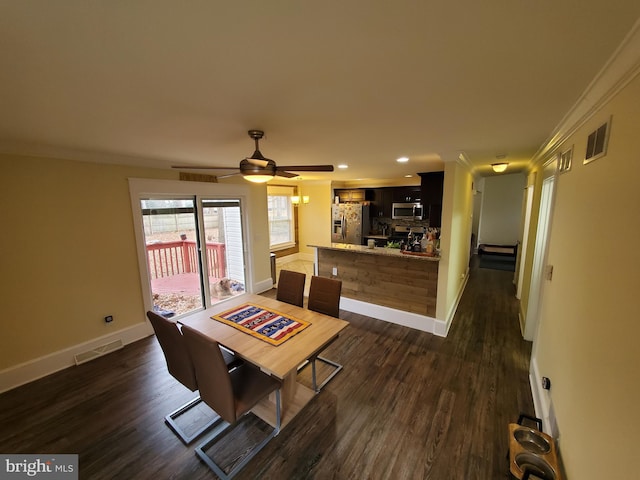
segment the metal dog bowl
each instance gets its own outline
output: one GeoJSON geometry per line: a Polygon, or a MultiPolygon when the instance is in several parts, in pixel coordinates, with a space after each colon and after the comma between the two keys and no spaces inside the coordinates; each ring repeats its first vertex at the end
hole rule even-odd
{"type": "Polygon", "coordinates": [[[524,472],[527,470],[533,475],[543,480],[556,480],[557,476],[555,470],[543,459],[532,453],[524,452],[525,453],[520,453],[515,456],[515,464],[524,472]]]}
{"type": "Polygon", "coordinates": [[[518,428],[513,433],[515,440],[527,451],[537,454],[547,454],[551,449],[549,441],[537,431],[529,428],[518,428]]]}

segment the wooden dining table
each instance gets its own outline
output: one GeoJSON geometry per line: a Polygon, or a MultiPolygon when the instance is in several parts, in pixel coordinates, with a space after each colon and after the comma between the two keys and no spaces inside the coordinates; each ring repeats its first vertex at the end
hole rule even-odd
{"type": "MultiPolygon", "coordinates": [[[[236,356],[258,367],[265,373],[282,380],[281,395],[281,428],[287,425],[314,396],[316,392],[311,388],[297,381],[298,368],[326,348],[348,326],[348,322],[274,299],[254,294],[242,294],[179,320],[179,322],[192,328],[213,339],[221,345],[234,352],[236,356]],[[276,346],[213,318],[213,316],[245,304],[253,304],[266,309],[276,311],[292,318],[310,322],[309,326],[281,344],[276,346]]],[[[276,425],[275,393],[264,400],[253,409],[253,413],[272,425],[276,425]]]]}

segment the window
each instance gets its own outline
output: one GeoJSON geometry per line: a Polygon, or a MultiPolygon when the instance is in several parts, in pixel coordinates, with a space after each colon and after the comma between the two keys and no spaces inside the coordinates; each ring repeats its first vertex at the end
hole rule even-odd
{"type": "Polygon", "coordinates": [[[267,186],[268,202],[268,213],[270,240],[270,249],[275,250],[289,248],[295,245],[295,221],[294,208],[290,198],[295,192],[295,187],[279,186],[267,186]]]}

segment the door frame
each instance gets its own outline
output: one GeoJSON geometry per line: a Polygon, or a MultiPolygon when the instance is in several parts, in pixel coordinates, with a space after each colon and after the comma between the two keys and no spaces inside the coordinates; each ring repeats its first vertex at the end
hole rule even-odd
{"type": "Polygon", "coordinates": [[[557,171],[558,155],[554,155],[544,163],[538,221],[537,225],[532,268],[530,280],[529,293],[523,336],[525,340],[535,341],[540,320],[540,304],[543,298],[544,275],[548,252],[548,248],[551,231],[555,194],[557,186],[557,171]]]}

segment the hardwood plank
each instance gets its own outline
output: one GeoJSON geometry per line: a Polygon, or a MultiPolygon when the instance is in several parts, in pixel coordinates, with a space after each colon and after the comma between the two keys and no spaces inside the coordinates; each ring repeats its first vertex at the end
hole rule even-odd
{"type": "MultiPolygon", "coordinates": [[[[274,478],[283,479],[368,478],[375,479],[485,479],[510,478],[506,459],[508,423],[515,421],[520,412],[533,413],[533,404],[527,378],[531,345],[521,339],[517,316],[518,306],[510,272],[474,268],[447,339],[343,311],[340,317],[351,325],[322,354],[346,366],[236,478],[243,479],[274,478]]],[[[98,359],[63,371],[0,395],[0,451],[6,453],[79,453],[81,479],[140,478],[209,479],[216,477],[194,456],[193,447],[185,447],[163,422],[164,415],[195,396],[167,374],[164,357],[153,336],[98,359]]],[[[225,465],[237,461],[243,441],[231,439],[215,449],[225,465]]],[[[261,428],[252,415],[237,433],[238,438],[252,438],[261,428]]],[[[308,385],[308,368],[300,374],[300,382],[308,385]]],[[[275,290],[264,294],[275,298],[275,290]]],[[[208,414],[205,407],[197,415],[208,414]]]]}

